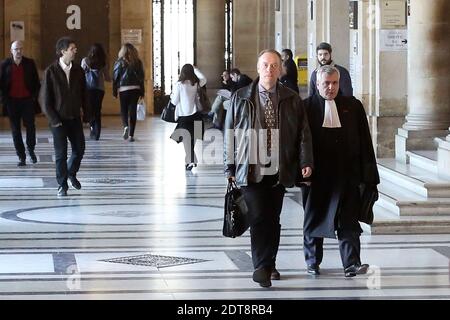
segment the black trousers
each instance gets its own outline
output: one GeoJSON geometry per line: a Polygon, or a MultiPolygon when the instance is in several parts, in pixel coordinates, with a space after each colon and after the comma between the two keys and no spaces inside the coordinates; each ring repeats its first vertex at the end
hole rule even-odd
{"type": "Polygon", "coordinates": [[[90,121],[91,133],[91,138],[99,140],[101,132],[101,115],[102,103],[105,93],[105,92],[101,90],[94,89],[92,90],[88,90],[88,94],[90,105],[92,109],[92,120],[90,121]]]}
{"type": "Polygon", "coordinates": [[[277,184],[278,176],[266,176],[260,183],[250,184],[246,187],[242,187],[243,192],[246,203],[249,209],[252,260],[255,269],[263,267],[275,267],[276,258],[280,240],[280,230],[281,232],[280,217],[285,192],[285,188],[281,185],[277,184]]]}
{"type": "Polygon", "coordinates": [[[18,99],[11,98],[13,99],[8,100],[7,107],[8,114],[10,122],[13,140],[16,152],[20,159],[26,159],[25,148],[22,137],[21,126],[22,119],[26,130],[26,144],[29,151],[34,151],[36,144],[36,136],[35,119],[34,102],[32,98],[18,99]]]}
{"type": "MultiPolygon", "coordinates": [[[[361,264],[360,255],[360,233],[352,230],[337,229],[337,233],[339,244],[339,249],[343,267],[346,268],[354,264],[361,264]]],[[[311,237],[305,234],[304,237],[304,242],[303,246],[306,264],[311,265],[319,266],[323,258],[323,245],[324,239],[311,237]]]]}
{"type": "Polygon", "coordinates": [[[140,90],[136,89],[137,90],[132,90],[120,92],[120,96],[121,114],[123,127],[129,127],[129,135],[133,137],[135,131],[137,119],[137,104],[139,100],[140,94],[140,90]]]}
{"type": "Polygon", "coordinates": [[[82,158],[83,158],[85,150],[85,139],[81,119],[77,118],[72,120],[62,120],[62,126],[58,127],[51,127],[51,129],[54,141],[54,145],[56,165],[56,176],[58,185],[66,189],[68,188],[67,180],[69,176],[75,177],[80,167],[82,158]],[[72,151],[69,161],[67,161],[68,144],[67,140],[70,142],[72,151]]]}

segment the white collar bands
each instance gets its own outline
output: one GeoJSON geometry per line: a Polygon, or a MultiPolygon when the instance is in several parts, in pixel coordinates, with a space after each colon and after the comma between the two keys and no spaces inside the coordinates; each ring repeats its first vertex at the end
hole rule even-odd
{"type": "Polygon", "coordinates": [[[325,100],[325,105],[324,118],[323,127],[326,128],[342,128],[341,124],[337,110],[336,104],[334,100],[325,100]]]}

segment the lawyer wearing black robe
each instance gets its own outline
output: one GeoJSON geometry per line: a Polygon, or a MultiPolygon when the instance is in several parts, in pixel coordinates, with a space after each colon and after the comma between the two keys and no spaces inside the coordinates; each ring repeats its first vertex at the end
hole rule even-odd
{"type": "Polygon", "coordinates": [[[304,250],[306,262],[309,266],[318,267],[322,261],[323,253],[323,238],[335,238],[337,233],[342,261],[345,268],[355,264],[361,264],[360,257],[360,244],[359,237],[362,231],[358,221],[361,203],[359,189],[362,184],[373,186],[379,183],[378,171],[365,111],[360,101],[352,97],[336,96],[335,101],[342,128],[323,128],[325,104],[325,100],[317,93],[305,100],[305,108],[307,113],[313,141],[314,169],[310,187],[302,187],[305,214],[304,221],[304,250]]]}

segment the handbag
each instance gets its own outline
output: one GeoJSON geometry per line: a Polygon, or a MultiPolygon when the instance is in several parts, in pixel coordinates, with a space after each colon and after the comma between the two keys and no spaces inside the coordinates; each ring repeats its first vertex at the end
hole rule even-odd
{"type": "Polygon", "coordinates": [[[197,111],[204,113],[209,113],[211,110],[211,104],[207,95],[206,88],[207,87],[203,87],[197,86],[197,93],[198,101],[197,105],[199,110],[197,111]]]}
{"type": "Polygon", "coordinates": [[[163,110],[161,114],[161,119],[164,121],[172,123],[176,123],[175,118],[175,112],[176,106],[173,104],[172,104],[170,100],[166,106],[163,110]]]}
{"type": "Polygon", "coordinates": [[[142,98],[137,105],[137,120],[141,121],[145,120],[146,116],[146,105],[144,100],[142,98]]]}
{"type": "Polygon", "coordinates": [[[223,236],[233,238],[240,236],[249,228],[248,215],[248,209],[241,189],[237,187],[236,183],[233,181],[229,181],[227,188],[227,192],[225,196],[224,215],[223,232],[223,236]]]}

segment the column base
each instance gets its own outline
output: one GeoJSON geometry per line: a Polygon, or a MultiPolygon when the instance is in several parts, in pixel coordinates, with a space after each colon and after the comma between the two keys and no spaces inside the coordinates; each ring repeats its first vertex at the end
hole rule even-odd
{"type": "Polygon", "coordinates": [[[435,140],[438,145],[437,157],[438,169],[438,175],[444,178],[450,178],[450,133],[445,139],[437,138],[435,138],[435,140]]]}
{"type": "Polygon", "coordinates": [[[396,160],[406,163],[410,163],[408,157],[406,153],[407,151],[418,150],[435,150],[437,146],[435,139],[437,137],[444,137],[448,134],[448,130],[410,130],[403,128],[399,128],[396,136],[395,137],[395,156],[396,160]]]}

